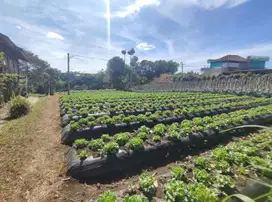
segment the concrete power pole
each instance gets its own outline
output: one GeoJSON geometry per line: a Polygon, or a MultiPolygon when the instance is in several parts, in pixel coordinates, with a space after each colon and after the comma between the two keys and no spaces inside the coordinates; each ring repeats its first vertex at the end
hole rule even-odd
{"type": "Polygon", "coordinates": [[[184,63],[183,62],[179,63],[181,64],[181,73],[183,74],[184,63]]]}
{"type": "Polygon", "coordinates": [[[68,80],[67,85],[68,91],[68,95],[70,95],[70,56],[68,52],[67,55],[67,68],[68,80]]]}

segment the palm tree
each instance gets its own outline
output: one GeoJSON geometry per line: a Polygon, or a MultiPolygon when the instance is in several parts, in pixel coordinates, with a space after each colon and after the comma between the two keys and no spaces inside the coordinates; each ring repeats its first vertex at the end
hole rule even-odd
{"type": "Polygon", "coordinates": [[[128,51],[129,56],[130,54],[130,61],[131,63],[131,58],[135,53],[135,51],[133,47],[130,51],[128,51]]]}
{"type": "Polygon", "coordinates": [[[127,50],[122,50],[121,52],[124,56],[124,63],[125,61],[125,56],[127,52],[125,51],[127,50]]]}

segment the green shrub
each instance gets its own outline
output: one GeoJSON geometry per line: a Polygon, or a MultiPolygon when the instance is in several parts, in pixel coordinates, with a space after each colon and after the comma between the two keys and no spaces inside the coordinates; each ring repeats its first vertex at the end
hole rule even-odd
{"type": "Polygon", "coordinates": [[[117,143],[115,142],[109,142],[109,143],[105,145],[103,149],[105,153],[106,154],[110,155],[114,155],[118,153],[119,149],[119,147],[117,143]]]}
{"type": "Polygon", "coordinates": [[[79,124],[75,122],[76,123],[72,123],[70,126],[71,131],[76,131],[80,128],[79,124]]]}
{"type": "Polygon", "coordinates": [[[110,191],[107,191],[105,192],[101,195],[99,197],[97,201],[100,202],[117,202],[117,197],[115,193],[110,191]]]}
{"type": "Polygon", "coordinates": [[[20,96],[16,96],[11,99],[9,111],[10,115],[10,117],[15,118],[17,118],[27,114],[30,110],[30,103],[24,98],[20,96]]]}
{"type": "Polygon", "coordinates": [[[110,134],[103,134],[101,137],[101,138],[103,141],[104,142],[109,142],[111,139],[109,135],[110,134]]]}
{"type": "Polygon", "coordinates": [[[143,149],[144,148],[144,144],[143,140],[137,137],[132,138],[131,140],[129,140],[128,144],[129,148],[133,150],[134,151],[138,151],[143,149]]]}
{"type": "Polygon", "coordinates": [[[85,139],[78,139],[74,141],[73,145],[74,145],[78,148],[82,148],[87,146],[88,145],[88,141],[85,139]]]}
{"type": "Polygon", "coordinates": [[[102,139],[96,139],[91,141],[90,142],[89,147],[94,151],[98,151],[98,150],[103,148],[104,144],[102,139]]]}

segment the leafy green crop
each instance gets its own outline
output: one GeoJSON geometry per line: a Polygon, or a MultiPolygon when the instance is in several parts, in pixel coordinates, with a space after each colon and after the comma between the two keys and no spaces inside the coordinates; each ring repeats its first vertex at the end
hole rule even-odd
{"type": "Polygon", "coordinates": [[[119,147],[117,143],[115,142],[110,142],[106,144],[103,149],[106,154],[110,155],[114,155],[118,153],[119,149],[119,147]]]}
{"type": "Polygon", "coordinates": [[[124,202],[148,202],[149,201],[148,198],[143,195],[133,195],[131,196],[125,196],[125,197],[123,201],[124,202]]]}
{"type": "Polygon", "coordinates": [[[156,190],[155,183],[155,178],[153,176],[146,172],[145,172],[141,174],[139,178],[139,185],[141,190],[145,193],[152,196],[153,195],[154,195],[156,190]]]}
{"type": "Polygon", "coordinates": [[[161,137],[159,135],[155,135],[155,137],[154,135],[152,140],[155,142],[160,142],[161,141],[161,137]]]}
{"type": "Polygon", "coordinates": [[[141,132],[149,133],[150,129],[151,128],[149,128],[144,125],[140,127],[138,131],[141,132]]]}
{"type": "Polygon", "coordinates": [[[204,170],[198,169],[194,169],[193,173],[195,178],[197,181],[206,185],[208,185],[209,184],[211,179],[210,180],[210,176],[208,172],[204,170]]]}
{"type": "Polygon", "coordinates": [[[87,156],[87,151],[83,150],[82,150],[79,155],[80,159],[81,160],[85,160],[86,159],[88,155],[87,156]]]}
{"type": "Polygon", "coordinates": [[[201,156],[197,158],[195,162],[195,166],[201,169],[209,169],[210,164],[208,159],[202,156],[201,156]]]}
{"type": "Polygon", "coordinates": [[[97,201],[100,202],[117,202],[117,197],[115,193],[110,191],[107,191],[105,192],[101,195],[99,197],[97,201]]]}
{"type": "Polygon", "coordinates": [[[71,131],[77,131],[80,127],[78,123],[72,123],[70,126],[71,131]]]}
{"type": "Polygon", "coordinates": [[[215,169],[219,171],[221,173],[230,173],[231,169],[231,168],[230,164],[226,161],[222,161],[224,160],[220,161],[215,161],[215,169]]]}
{"type": "Polygon", "coordinates": [[[144,144],[143,140],[137,137],[133,137],[135,138],[130,139],[128,143],[128,147],[134,151],[139,151],[143,149],[144,149],[144,144]]]}
{"type": "Polygon", "coordinates": [[[176,166],[172,167],[170,167],[172,177],[177,180],[182,180],[184,177],[185,172],[184,168],[176,166]]]}
{"type": "Polygon", "coordinates": [[[147,133],[143,132],[141,132],[137,134],[137,137],[141,138],[142,140],[146,140],[148,136],[147,133]]]}
{"type": "Polygon", "coordinates": [[[166,184],[165,187],[165,195],[167,202],[177,202],[188,201],[188,193],[187,188],[184,182],[175,180],[172,180],[166,184]]]}
{"type": "Polygon", "coordinates": [[[154,132],[156,135],[163,136],[165,132],[166,128],[164,124],[158,124],[154,126],[154,132]]]}
{"type": "Polygon", "coordinates": [[[126,133],[119,133],[115,135],[114,136],[115,141],[117,142],[119,146],[123,146],[128,142],[130,138],[129,133],[125,132],[126,133]]]}
{"type": "Polygon", "coordinates": [[[85,139],[78,139],[74,141],[73,145],[74,145],[78,148],[82,148],[87,146],[88,145],[88,141],[85,139]]]}
{"type": "Polygon", "coordinates": [[[103,148],[104,144],[104,143],[102,139],[97,139],[90,141],[89,145],[90,147],[93,151],[97,151],[103,148]]]}
{"type": "Polygon", "coordinates": [[[110,134],[103,134],[101,137],[101,138],[103,141],[104,142],[109,142],[111,139],[109,135],[110,134]]]}

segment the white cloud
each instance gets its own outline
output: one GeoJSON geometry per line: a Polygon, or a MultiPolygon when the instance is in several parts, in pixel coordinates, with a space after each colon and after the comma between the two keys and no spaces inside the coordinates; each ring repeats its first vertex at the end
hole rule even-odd
{"type": "Polygon", "coordinates": [[[136,47],[137,49],[142,50],[148,51],[156,48],[157,47],[153,44],[149,44],[145,42],[141,42],[143,43],[139,43],[136,47]]]}
{"type": "Polygon", "coordinates": [[[48,32],[47,34],[47,38],[51,38],[55,39],[64,40],[64,39],[60,34],[53,32],[48,32]]]}
{"type": "Polygon", "coordinates": [[[167,0],[166,3],[171,4],[178,4],[186,6],[197,6],[202,8],[205,9],[209,10],[214,9],[225,6],[225,7],[230,8],[232,8],[240,5],[250,0],[182,0],[184,1],[176,0],[167,0]]]}
{"type": "Polygon", "coordinates": [[[111,15],[111,17],[120,17],[122,18],[138,12],[140,12],[141,9],[145,7],[152,6],[158,6],[160,5],[160,1],[158,0],[136,0],[134,4],[131,4],[126,7],[121,11],[116,12],[111,15]]]}
{"type": "Polygon", "coordinates": [[[22,27],[18,25],[15,27],[20,30],[22,29],[22,27]]]}

